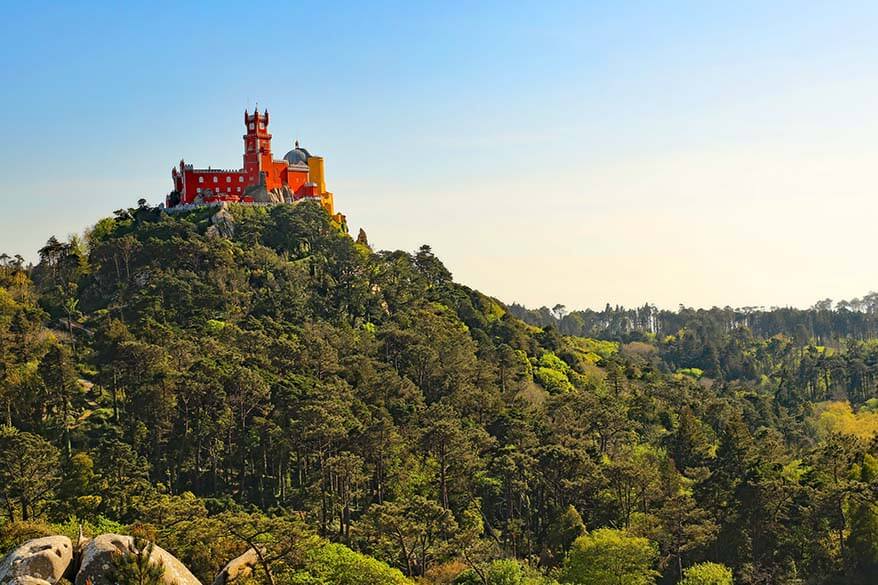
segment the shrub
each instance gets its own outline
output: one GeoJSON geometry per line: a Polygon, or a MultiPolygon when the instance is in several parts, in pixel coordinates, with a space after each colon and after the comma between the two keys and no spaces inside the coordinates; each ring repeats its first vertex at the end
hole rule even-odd
{"type": "Polygon", "coordinates": [[[724,565],[710,562],[707,562],[694,565],[684,570],[684,576],[679,585],[733,585],[733,580],[732,571],[724,565]]]}
{"type": "Polygon", "coordinates": [[[573,544],[565,561],[561,576],[562,583],[574,583],[578,585],[604,585],[612,583],[618,585],[652,585],[659,574],[652,568],[658,557],[658,551],[656,545],[645,538],[632,536],[624,530],[599,529],[578,538],[573,544]]]}

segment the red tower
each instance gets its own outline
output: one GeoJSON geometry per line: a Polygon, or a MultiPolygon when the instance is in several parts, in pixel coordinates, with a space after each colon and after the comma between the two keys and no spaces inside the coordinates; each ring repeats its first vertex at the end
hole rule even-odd
{"type": "Polygon", "coordinates": [[[280,184],[271,184],[273,179],[271,171],[272,161],[271,141],[272,135],[268,132],[269,114],[266,109],[261,115],[257,110],[251,115],[245,110],[244,120],[247,133],[243,136],[244,142],[243,167],[248,185],[259,184],[260,172],[266,172],[266,189],[280,188],[280,184]]]}

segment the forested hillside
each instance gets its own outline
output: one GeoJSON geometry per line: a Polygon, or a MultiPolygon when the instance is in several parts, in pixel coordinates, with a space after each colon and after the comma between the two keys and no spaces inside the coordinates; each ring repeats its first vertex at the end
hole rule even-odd
{"type": "Polygon", "coordinates": [[[459,284],[427,245],[415,252],[378,252],[344,234],[318,205],[206,209],[174,215],[143,205],[100,221],[83,238],[47,241],[36,267],[4,254],[0,266],[0,545],[4,552],[30,537],[53,533],[124,531],[152,540],[181,559],[202,582],[209,582],[228,560],[257,544],[265,561],[251,579],[271,585],[412,583],[483,585],[618,584],[874,584],[878,570],[878,385],[878,303],[872,296],[844,307],[770,311],[611,309],[602,312],[526,311],[459,284]]]}

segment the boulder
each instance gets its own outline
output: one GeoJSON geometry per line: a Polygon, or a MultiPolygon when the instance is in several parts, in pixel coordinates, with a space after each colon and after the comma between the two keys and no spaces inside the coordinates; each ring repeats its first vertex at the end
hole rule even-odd
{"type": "Polygon", "coordinates": [[[8,585],[52,585],[46,580],[30,576],[20,576],[12,580],[8,585]]]}
{"type": "MultiPolygon", "coordinates": [[[[108,573],[112,565],[112,560],[116,555],[137,553],[133,537],[114,534],[104,534],[94,538],[86,544],[82,552],[80,567],[75,579],[75,585],[85,585],[89,582],[93,585],[112,585],[108,578],[108,573]]],[[[161,564],[164,568],[164,573],[162,579],[163,585],[201,585],[197,578],[175,557],[163,549],[154,545],[151,554],[150,558],[153,563],[161,564]]]]}
{"type": "Polygon", "coordinates": [[[213,585],[227,585],[248,577],[252,574],[253,570],[259,562],[258,556],[255,549],[251,548],[244,553],[228,562],[218,575],[214,579],[213,585]]]}
{"type": "Polygon", "coordinates": [[[211,225],[208,231],[209,234],[213,234],[227,239],[233,237],[235,229],[235,220],[233,216],[228,210],[227,204],[223,202],[220,206],[219,210],[210,218],[211,225]]]}
{"type": "Polygon", "coordinates": [[[63,577],[73,559],[73,546],[71,540],[65,536],[49,536],[28,541],[10,553],[0,565],[0,585],[9,585],[14,582],[18,585],[42,585],[35,582],[40,581],[53,584],[63,577]]]}

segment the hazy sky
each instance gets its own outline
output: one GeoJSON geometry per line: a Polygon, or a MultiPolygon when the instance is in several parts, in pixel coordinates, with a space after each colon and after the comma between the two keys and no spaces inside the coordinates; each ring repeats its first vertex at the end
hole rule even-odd
{"type": "Polygon", "coordinates": [[[850,298],[878,288],[875,247],[878,224],[878,2],[712,2],[401,2],[197,4],[183,2],[114,8],[112,4],[18,2],[5,5],[0,34],[0,203],[0,250],[32,257],[48,236],[75,233],[142,196],[158,204],[171,188],[170,169],[182,156],[197,166],[241,167],[244,107],[269,107],[276,154],[281,157],[295,139],[326,158],[327,183],[354,231],[363,226],[375,248],[412,250],[429,242],[458,280],[508,302],[586,307],[653,302],[661,306],[809,305],[820,298],[850,298]]]}

